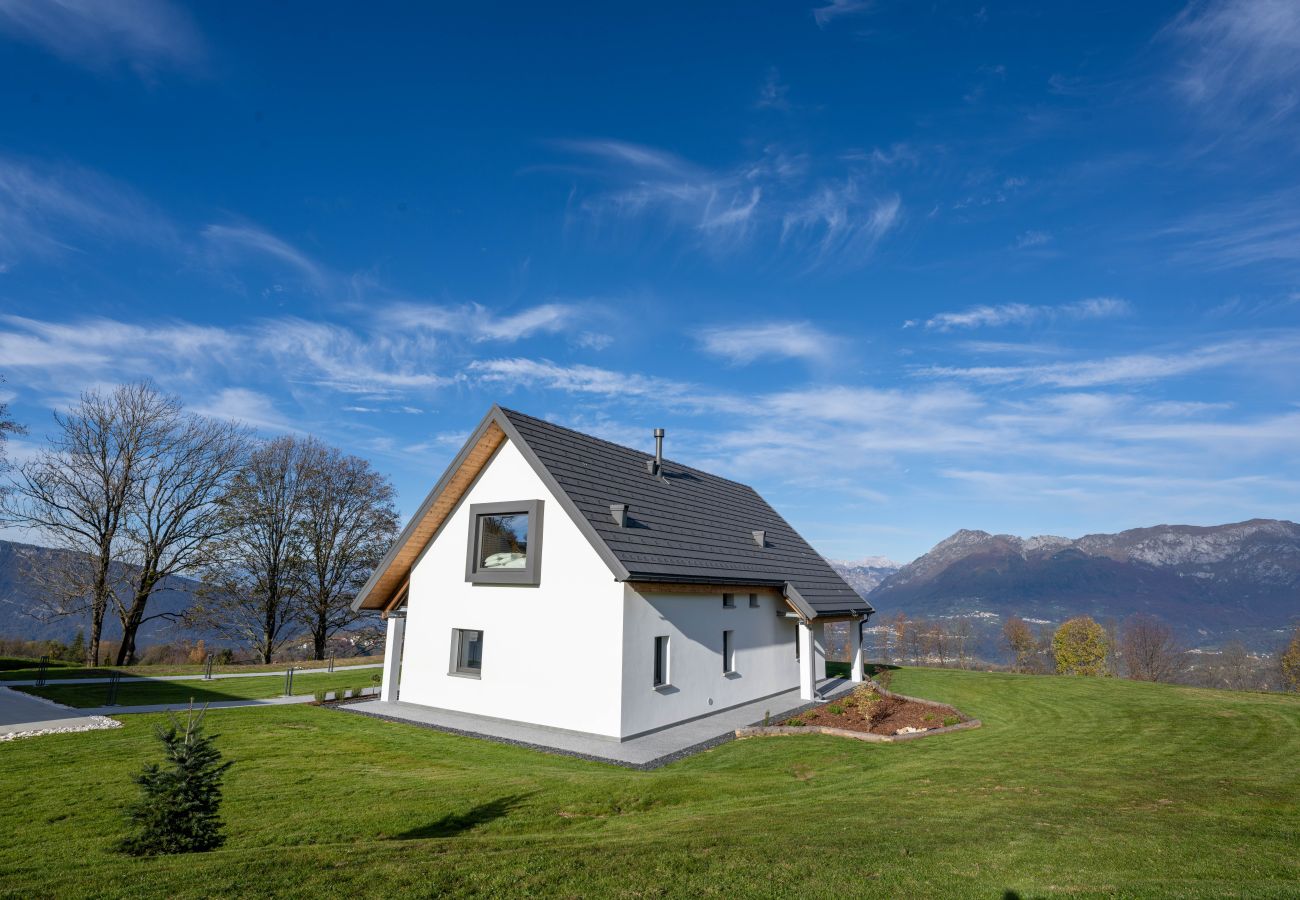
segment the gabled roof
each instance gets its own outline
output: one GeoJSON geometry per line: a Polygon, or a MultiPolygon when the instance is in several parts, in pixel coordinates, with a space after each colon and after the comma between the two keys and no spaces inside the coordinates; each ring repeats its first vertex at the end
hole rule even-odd
{"type": "Polygon", "coordinates": [[[616,580],[657,583],[759,586],[778,588],[804,618],[868,614],[873,610],[797,532],[750,487],[665,459],[659,476],[646,469],[647,452],[618,445],[511,410],[494,406],[378,568],[354,604],[356,608],[387,608],[408,576],[410,567],[485,464],[501,442],[493,432],[513,441],[609,566],[616,580]],[[627,504],[626,524],[619,526],[609,508],[615,504],[627,504]],[[753,532],[765,532],[764,546],[758,546],[753,532]]]}

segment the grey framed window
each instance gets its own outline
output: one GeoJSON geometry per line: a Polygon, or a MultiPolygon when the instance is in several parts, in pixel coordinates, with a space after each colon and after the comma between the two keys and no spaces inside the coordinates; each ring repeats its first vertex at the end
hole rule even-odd
{"type": "Polygon", "coordinates": [[[667,686],[669,682],[669,636],[656,636],[654,640],[653,677],[652,686],[656,688],[667,686]]]}
{"type": "Polygon", "coordinates": [[[471,504],[470,508],[466,574],[466,581],[479,584],[539,585],[543,527],[543,500],[535,499],[515,502],[471,504]]]}
{"type": "Polygon", "coordinates": [[[484,632],[480,630],[466,629],[452,629],[452,653],[450,674],[480,678],[482,669],[482,656],[484,632]]]}
{"type": "Polygon", "coordinates": [[[735,608],[735,595],[731,593],[724,593],[722,596],[722,604],[724,608],[735,608]]]}
{"type": "Polygon", "coordinates": [[[754,609],[760,608],[758,593],[749,593],[749,608],[754,609]]]}
{"type": "Polygon", "coordinates": [[[723,674],[734,674],[735,670],[735,661],[734,630],[723,630],[722,651],[723,674]]]}
{"type": "Polygon", "coordinates": [[[796,662],[800,661],[801,655],[800,637],[798,624],[795,627],[795,633],[794,646],[796,662]]]}

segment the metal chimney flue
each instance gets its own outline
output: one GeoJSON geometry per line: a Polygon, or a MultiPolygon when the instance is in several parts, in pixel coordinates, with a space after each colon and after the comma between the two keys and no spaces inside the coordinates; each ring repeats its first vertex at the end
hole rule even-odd
{"type": "Polygon", "coordinates": [[[665,433],[664,428],[655,428],[653,433],[655,440],[655,461],[657,470],[662,470],[662,460],[663,441],[665,433]]]}

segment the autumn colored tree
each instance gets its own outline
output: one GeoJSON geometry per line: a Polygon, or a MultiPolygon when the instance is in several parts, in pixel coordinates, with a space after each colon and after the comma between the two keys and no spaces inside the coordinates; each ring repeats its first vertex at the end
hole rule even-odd
{"type": "Polygon", "coordinates": [[[1108,642],[1105,629],[1089,616],[1080,616],[1068,620],[1059,627],[1053,637],[1052,648],[1058,673],[1069,675],[1088,675],[1097,676],[1107,674],[1108,642]]]}
{"type": "Polygon", "coordinates": [[[1013,615],[1006,620],[1003,627],[1004,640],[1014,659],[1014,669],[1018,672],[1025,672],[1029,669],[1037,647],[1033,632],[1028,623],[1021,618],[1013,615]]]}
{"type": "Polygon", "coordinates": [[[1287,647],[1281,654],[1280,663],[1283,687],[1291,691],[1300,691],[1300,627],[1296,628],[1287,647]]]}

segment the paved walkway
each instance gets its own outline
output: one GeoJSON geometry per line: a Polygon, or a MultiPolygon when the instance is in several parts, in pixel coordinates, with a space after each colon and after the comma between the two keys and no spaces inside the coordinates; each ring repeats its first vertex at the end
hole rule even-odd
{"type": "MultiPolygon", "coordinates": [[[[65,731],[82,731],[121,725],[106,717],[127,714],[181,711],[188,707],[188,702],[126,706],[108,706],[93,708],[71,708],[37,697],[0,687],[0,741],[13,734],[38,734],[65,731]]],[[[297,695],[289,697],[213,701],[206,704],[209,709],[222,709],[307,703],[314,699],[313,695],[297,695]]]]}
{"type": "Polygon", "coordinates": [[[0,689],[0,739],[17,733],[86,730],[114,726],[105,724],[99,716],[88,710],[73,710],[46,700],[8,689],[0,689]]]}
{"type": "MultiPolygon", "coordinates": [[[[621,742],[611,738],[556,729],[402,702],[370,701],[340,706],[339,710],[418,725],[443,731],[639,769],[652,769],[731,740],[737,728],[761,724],[766,711],[775,719],[810,705],[801,699],[796,688],[781,694],[621,742]]],[[[828,699],[849,692],[855,686],[845,678],[820,681],[818,690],[828,699]]]]}
{"type": "MultiPolygon", "coordinates": [[[[124,673],[119,683],[146,681],[180,681],[205,680],[203,675],[140,675],[124,673]]],[[[44,686],[98,684],[108,684],[112,679],[100,677],[64,679],[47,676],[44,686]]],[[[234,678],[269,677],[284,676],[288,663],[283,669],[259,672],[214,674],[209,681],[213,681],[234,678]]],[[[350,666],[335,666],[334,673],[368,669],[382,668],[383,663],[373,663],[350,666]]],[[[19,686],[39,686],[35,679],[16,681],[0,681],[0,686],[12,687],[19,686]]],[[[300,668],[295,668],[295,674],[330,674],[325,667],[300,668]]]]}

